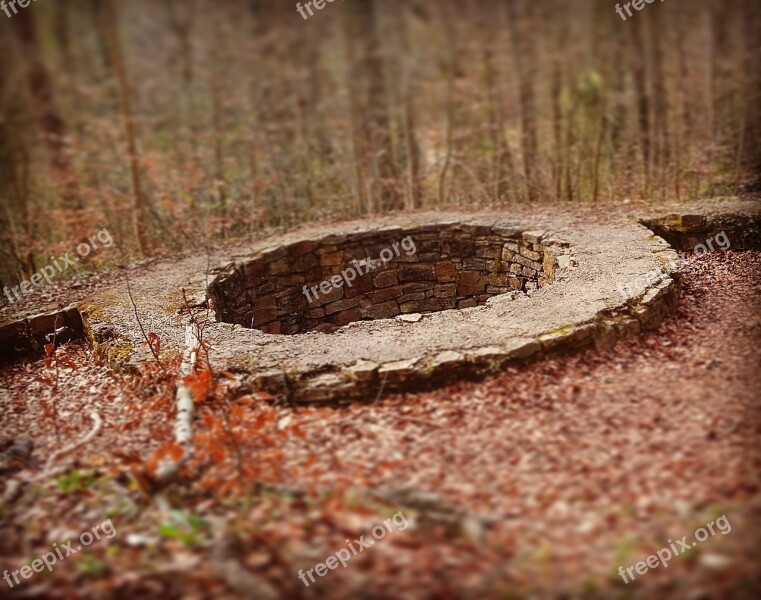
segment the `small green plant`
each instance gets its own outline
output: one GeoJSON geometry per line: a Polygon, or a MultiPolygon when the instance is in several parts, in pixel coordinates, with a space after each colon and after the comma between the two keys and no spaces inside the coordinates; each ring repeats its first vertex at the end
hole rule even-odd
{"type": "Polygon", "coordinates": [[[60,491],[64,493],[77,493],[93,486],[97,480],[97,477],[93,471],[85,471],[74,470],[62,475],[58,479],[57,484],[60,491]]]}
{"type": "Polygon", "coordinates": [[[158,529],[159,536],[165,539],[174,540],[178,540],[187,546],[192,546],[198,543],[199,539],[197,534],[185,531],[184,529],[173,523],[162,523],[158,529]]]}
{"type": "Polygon", "coordinates": [[[78,563],[78,569],[83,573],[87,575],[98,575],[104,572],[109,567],[106,563],[88,555],[84,555],[78,563]]]}

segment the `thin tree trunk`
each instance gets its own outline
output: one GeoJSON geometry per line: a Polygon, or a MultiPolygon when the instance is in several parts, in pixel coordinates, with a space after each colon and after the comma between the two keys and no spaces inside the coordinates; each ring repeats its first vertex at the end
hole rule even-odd
{"type": "MultiPolygon", "coordinates": [[[[221,233],[222,238],[226,238],[227,204],[227,194],[224,164],[224,131],[222,97],[222,91],[223,83],[221,79],[219,69],[212,66],[209,80],[210,92],[212,103],[212,116],[214,147],[214,175],[213,188],[218,205],[221,233]]],[[[224,41],[220,20],[224,18],[221,6],[213,17],[214,37],[212,52],[212,65],[224,64],[224,58],[221,53],[224,41]]]]}
{"type": "Polygon", "coordinates": [[[50,154],[50,163],[56,178],[56,183],[61,186],[61,195],[65,208],[82,209],[81,200],[78,193],[77,177],[72,166],[66,141],[67,133],[67,126],[56,107],[53,86],[49,72],[43,60],[37,34],[35,10],[22,10],[16,15],[11,23],[22,50],[30,65],[28,75],[29,89],[38,111],[40,128],[50,154]]]}
{"type": "Polygon", "coordinates": [[[536,199],[536,189],[540,183],[538,175],[538,145],[536,119],[536,104],[534,86],[534,72],[536,68],[536,55],[532,37],[534,30],[532,3],[527,1],[517,8],[518,2],[507,2],[510,33],[512,42],[513,57],[517,71],[520,106],[522,151],[526,184],[527,197],[530,202],[536,199]]]}
{"type": "Polygon", "coordinates": [[[652,55],[653,75],[653,109],[655,145],[656,152],[654,164],[662,183],[662,194],[665,195],[665,190],[667,170],[671,155],[671,145],[669,125],[669,113],[670,107],[666,87],[666,78],[663,65],[664,61],[661,43],[665,33],[661,25],[662,13],[653,11],[647,13],[651,26],[650,37],[653,49],[652,55]]]}
{"type": "Polygon", "coordinates": [[[387,102],[386,80],[380,41],[377,29],[376,10],[376,0],[355,0],[346,6],[349,16],[349,35],[354,38],[354,47],[359,49],[360,62],[355,65],[353,76],[359,83],[362,90],[360,118],[364,121],[367,133],[368,150],[363,157],[366,163],[370,165],[373,178],[372,185],[378,190],[373,196],[374,207],[383,211],[393,210],[401,208],[393,151],[387,102]]]}
{"type": "Polygon", "coordinates": [[[443,165],[439,175],[438,188],[438,205],[443,206],[448,200],[444,191],[453,153],[453,141],[455,122],[454,83],[457,55],[457,48],[456,33],[453,21],[452,8],[448,0],[443,0],[440,5],[444,30],[447,42],[447,56],[445,61],[446,79],[446,129],[445,156],[443,165]]]}
{"type": "Polygon", "coordinates": [[[644,180],[643,195],[647,196],[649,191],[651,168],[650,106],[647,88],[647,77],[644,56],[645,47],[641,21],[635,18],[631,21],[631,48],[632,70],[634,79],[641,151],[642,155],[644,180]]]}
{"type": "Polygon", "coordinates": [[[116,73],[121,102],[122,114],[127,141],[133,192],[133,224],[135,237],[141,254],[147,255],[150,250],[146,225],[146,203],[141,186],[139,161],[130,95],[130,87],[118,29],[118,14],[113,0],[104,0],[103,6],[105,25],[110,51],[110,57],[116,73]]]}
{"type": "Polygon", "coordinates": [[[415,80],[411,64],[412,49],[409,42],[409,36],[407,26],[407,15],[404,5],[401,0],[394,0],[393,6],[398,26],[399,41],[397,59],[400,64],[400,92],[403,115],[402,132],[403,130],[408,195],[407,207],[411,209],[419,208],[421,204],[421,192],[419,183],[420,153],[416,133],[416,119],[414,102],[415,88],[414,84],[415,80]]]}
{"type": "Polygon", "coordinates": [[[348,66],[346,70],[348,95],[350,111],[350,118],[352,158],[355,186],[357,196],[356,209],[357,214],[369,213],[373,211],[368,195],[366,194],[364,164],[365,146],[366,140],[362,126],[358,81],[354,75],[359,69],[357,62],[357,50],[352,31],[351,13],[345,9],[344,14],[344,28],[345,50],[348,66]]]}

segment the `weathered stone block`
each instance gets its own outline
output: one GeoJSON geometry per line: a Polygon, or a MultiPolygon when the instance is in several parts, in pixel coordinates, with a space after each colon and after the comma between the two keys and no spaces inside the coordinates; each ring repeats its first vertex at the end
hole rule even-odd
{"type": "Polygon", "coordinates": [[[443,283],[453,282],[457,281],[458,273],[454,264],[450,261],[446,261],[444,262],[437,262],[435,266],[435,271],[436,281],[443,283]]]}
{"type": "Polygon", "coordinates": [[[404,294],[397,299],[399,304],[413,302],[417,301],[421,301],[425,299],[425,292],[414,292],[416,293],[404,294]]]}
{"type": "Polygon", "coordinates": [[[362,318],[362,311],[357,307],[330,315],[328,317],[331,322],[339,326],[343,326],[362,318]]]}
{"type": "Polygon", "coordinates": [[[311,274],[312,270],[321,268],[319,257],[314,254],[307,254],[295,259],[292,263],[294,272],[300,273],[306,275],[311,274]]]}
{"type": "Polygon", "coordinates": [[[463,269],[467,270],[478,271],[485,271],[489,270],[490,263],[486,259],[480,258],[464,258],[463,261],[463,269]]]}
{"type": "Polygon", "coordinates": [[[496,225],[493,229],[494,233],[498,235],[503,238],[520,238],[523,230],[519,227],[512,225],[508,223],[496,225]]]}
{"type": "Polygon", "coordinates": [[[487,293],[491,295],[497,295],[510,292],[512,288],[507,286],[503,287],[487,285],[486,289],[487,293]]]}
{"type": "Polygon", "coordinates": [[[408,281],[435,281],[436,278],[434,265],[426,264],[401,264],[397,270],[399,280],[403,282],[408,281]]]}
{"type": "Polygon", "coordinates": [[[460,353],[453,351],[444,351],[432,358],[429,365],[431,369],[435,371],[437,376],[440,376],[454,372],[464,363],[465,357],[460,353]]]}
{"type": "Polygon", "coordinates": [[[533,260],[520,255],[514,257],[514,262],[516,263],[534,270],[542,270],[542,263],[536,260],[533,260]]]}
{"type": "Polygon", "coordinates": [[[521,338],[517,338],[509,341],[506,345],[506,350],[510,359],[525,359],[541,351],[541,346],[535,339],[521,338]]]}
{"type": "Polygon", "coordinates": [[[415,282],[411,283],[406,283],[402,285],[404,293],[414,293],[416,292],[432,290],[434,286],[434,282],[415,282]]]}
{"type": "Polygon", "coordinates": [[[318,293],[316,298],[314,298],[314,294],[310,290],[310,295],[315,299],[311,304],[320,305],[324,305],[341,300],[344,296],[344,288],[334,288],[331,283],[328,293],[323,293],[320,287],[318,287],[318,293]]]}
{"type": "Polygon", "coordinates": [[[400,308],[403,313],[434,312],[444,310],[455,307],[455,299],[442,299],[433,298],[431,299],[423,299],[423,300],[400,303],[400,308]]]}
{"type": "Polygon", "coordinates": [[[256,291],[257,298],[258,297],[264,296],[272,293],[276,291],[276,289],[272,282],[266,281],[257,286],[256,291]]]}
{"type": "Polygon", "coordinates": [[[271,275],[285,275],[289,274],[293,272],[293,267],[291,261],[287,258],[283,258],[269,263],[268,270],[271,275]]]}
{"type": "Polygon", "coordinates": [[[509,285],[508,282],[510,278],[506,273],[490,273],[485,279],[487,285],[499,287],[506,287],[509,285]]]}
{"type": "Polygon", "coordinates": [[[261,252],[260,258],[266,263],[270,263],[274,261],[279,260],[286,257],[288,253],[287,247],[283,246],[278,246],[265,249],[261,252]]]}
{"type": "Polygon", "coordinates": [[[442,252],[447,254],[462,257],[474,257],[476,252],[476,246],[475,242],[462,241],[461,239],[455,239],[451,240],[446,240],[442,241],[442,252]]]}
{"type": "Polygon", "coordinates": [[[464,297],[471,296],[482,291],[484,288],[485,284],[483,276],[477,272],[461,272],[459,275],[457,285],[457,295],[460,297],[464,297]]]}
{"type": "Polygon", "coordinates": [[[280,289],[295,286],[302,286],[306,280],[304,276],[299,274],[293,274],[285,276],[277,277],[275,283],[276,288],[280,289]]]}
{"type": "Polygon", "coordinates": [[[344,371],[349,378],[362,382],[366,382],[373,381],[377,376],[379,365],[375,362],[364,360],[358,360],[356,363],[344,369],[344,371]]]}
{"type": "Polygon", "coordinates": [[[253,303],[254,310],[271,308],[272,309],[276,308],[277,304],[277,299],[274,294],[260,297],[253,303]]]}
{"type": "Polygon", "coordinates": [[[542,265],[542,269],[545,275],[550,282],[554,280],[555,276],[556,258],[554,253],[550,251],[545,251],[543,258],[542,265]]]}
{"type": "Polygon", "coordinates": [[[277,321],[264,325],[259,328],[262,332],[270,334],[281,334],[281,323],[277,321]]]}
{"type": "Polygon", "coordinates": [[[699,229],[705,227],[706,223],[706,216],[699,214],[685,214],[680,216],[680,223],[683,228],[690,230],[699,229]]]}
{"type": "Polygon", "coordinates": [[[532,260],[533,261],[542,261],[542,254],[538,252],[524,247],[519,250],[519,254],[522,256],[532,260]]]}
{"type": "Polygon", "coordinates": [[[372,279],[374,287],[379,288],[383,288],[398,284],[398,278],[396,270],[392,269],[375,275],[372,279]]]}
{"type": "Polygon", "coordinates": [[[545,232],[541,231],[526,231],[522,233],[522,238],[526,241],[530,243],[539,244],[545,232]]]}
{"type": "Polygon", "coordinates": [[[344,285],[344,298],[350,298],[362,295],[374,290],[371,275],[365,275],[351,282],[351,287],[347,284],[344,285]]]}
{"type": "Polygon", "coordinates": [[[350,299],[345,299],[332,303],[328,304],[324,307],[327,315],[343,311],[360,306],[359,305],[359,298],[354,298],[350,299]]]}
{"type": "Polygon", "coordinates": [[[502,250],[502,246],[498,244],[497,245],[479,246],[477,249],[476,256],[483,258],[500,258],[502,250]]]}
{"type": "Polygon", "coordinates": [[[316,241],[308,240],[298,242],[294,243],[287,247],[287,254],[293,259],[297,259],[306,255],[310,255],[319,247],[320,243],[316,241]]]}
{"type": "Polygon", "coordinates": [[[434,288],[434,296],[441,298],[455,298],[457,294],[457,288],[456,284],[437,284],[434,288]]]}
{"type": "Polygon", "coordinates": [[[385,288],[371,292],[369,295],[374,304],[382,303],[392,299],[399,298],[403,293],[403,286],[392,286],[394,287],[385,288]]]}
{"type": "Polygon", "coordinates": [[[413,240],[415,243],[418,255],[422,255],[428,253],[432,253],[439,254],[441,251],[441,242],[436,236],[431,239],[422,239],[413,236],[413,240]]]}
{"type": "Polygon", "coordinates": [[[477,236],[486,236],[492,233],[492,227],[487,225],[472,224],[464,223],[454,228],[466,235],[477,236]]]}
{"type": "Polygon", "coordinates": [[[362,247],[358,245],[354,245],[343,249],[343,258],[342,263],[350,266],[353,261],[359,261],[367,258],[362,247]]]}
{"type": "Polygon", "coordinates": [[[320,266],[340,266],[344,264],[343,253],[339,251],[335,252],[329,253],[320,256],[320,266]]]}
{"type": "Polygon", "coordinates": [[[268,323],[277,319],[278,313],[276,308],[272,307],[273,308],[254,309],[252,313],[253,325],[258,326],[262,324],[268,323]]]}
{"type": "Polygon", "coordinates": [[[397,303],[393,300],[384,303],[372,305],[372,306],[362,309],[362,316],[366,318],[377,319],[388,319],[400,314],[400,309],[397,303]]]}
{"type": "Polygon", "coordinates": [[[324,255],[332,254],[338,252],[339,250],[338,246],[322,241],[319,246],[317,250],[315,250],[315,254],[320,257],[324,255]]]}

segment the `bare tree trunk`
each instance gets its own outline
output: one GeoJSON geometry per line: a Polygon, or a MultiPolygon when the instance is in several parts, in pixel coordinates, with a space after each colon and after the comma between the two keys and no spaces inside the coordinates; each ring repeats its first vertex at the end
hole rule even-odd
{"type": "Polygon", "coordinates": [[[666,87],[666,78],[663,65],[664,61],[661,43],[665,33],[661,25],[662,13],[650,10],[647,14],[651,26],[650,37],[653,49],[652,55],[653,75],[653,112],[655,144],[655,158],[654,163],[662,183],[662,194],[665,194],[665,186],[667,170],[671,155],[669,121],[669,104],[666,87]]]}
{"type": "Polygon", "coordinates": [[[223,9],[221,6],[213,16],[214,37],[212,52],[212,66],[209,81],[212,104],[212,116],[214,143],[214,174],[213,189],[217,199],[222,239],[226,238],[226,223],[228,210],[227,205],[227,185],[225,177],[224,160],[224,131],[222,97],[222,91],[223,83],[220,77],[220,72],[216,65],[225,64],[222,50],[224,39],[220,21],[224,18],[223,9]]]}
{"type": "Polygon", "coordinates": [[[677,28],[677,50],[679,70],[679,90],[681,113],[677,128],[678,136],[676,147],[676,190],[677,198],[681,198],[682,184],[682,171],[686,163],[688,170],[691,163],[691,157],[689,150],[692,144],[693,134],[692,112],[690,104],[691,100],[688,88],[690,75],[685,48],[687,31],[685,27],[686,16],[680,15],[676,22],[677,28]],[[683,147],[688,150],[687,156],[683,157],[683,147]]]}
{"type": "Polygon", "coordinates": [[[562,130],[563,122],[561,106],[561,96],[563,88],[561,65],[558,58],[553,61],[551,76],[551,91],[552,123],[554,146],[553,153],[554,157],[553,166],[553,174],[555,193],[556,197],[561,197],[562,191],[562,178],[564,170],[564,159],[562,138],[562,130]]]}
{"type": "Polygon", "coordinates": [[[359,70],[356,62],[357,50],[352,31],[351,15],[347,9],[344,13],[344,34],[348,67],[346,71],[347,75],[347,84],[350,108],[350,119],[352,158],[356,192],[357,196],[356,213],[360,214],[372,212],[374,208],[370,204],[370,199],[366,192],[364,163],[365,147],[366,141],[362,125],[360,93],[357,80],[354,75],[359,70]]]}
{"type": "Polygon", "coordinates": [[[445,188],[448,174],[453,154],[453,141],[455,122],[454,84],[455,73],[457,68],[457,45],[456,32],[453,20],[452,7],[449,0],[442,0],[440,7],[447,43],[447,56],[445,60],[446,80],[446,129],[445,156],[443,165],[439,175],[438,188],[438,204],[442,207],[449,199],[445,194],[445,188]]]}
{"type": "Polygon", "coordinates": [[[56,108],[51,78],[43,60],[36,28],[35,11],[23,10],[16,15],[11,23],[22,50],[30,65],[28,76],[29,88],[36,105],[39,116],[40,128],[50,154],[51,167],[62,190],[61,194],[64,206],[75,209],[82,207],[77,188],[77,177],[71,164],[70,153],[66,140],[67,134],[67,126],[56,108]]]}
{"type": "MultiPolygon", "coordinates": [[[[189,7],[187,0],[169,0],[163,5],[167,13],[169,28],[176,36],[179,46],[179,53],[180,76],[182,83],[182,93],[178,95],[177,101],[179,106],[179,110],[176,118],[178,126],[178,139],[180,148],[185,144],[194,146],[194,136],[192,132],[191,106],[193,75],[192,44],[193,34],[193,0],[191,0],[189,7]]],[[[181,162],[186,163],[186,157],[180,149],[181,162]]],[[[171,63],[175,63],[174,56],[171,63]]]]}
{"type": "Polygon", "coordinates": [[[640,19],[633,18],[631,24],[631,54],[632,66],[637,102],[637,110],[641,151],[642,155],[644,180],[643,195],[647,196],[649,191],[651,168],[650,106],[650,102],[647,89],[647,77],[644,57],[645,43],[640,19]]]}
{"type": "Polygon", "coordinates": [[[122,115],[127,141],[133,192],[133,223],[135,235],[141,254],[147,255],[150,250],[146,225],[146,203],[141,186],[139,161],[130,95],[130,87],[118,29],[118,17],[114,0],[104,0],[103,6],[104,30],[107,34],[110,52],[110,57],[116,73],[122,108],[122,115]]]}
{"type": "Polygon", "coordinates": [[[54,21],[54,32],[61,55],[62,61],[62,67],[72,74],[73,79],[77,71],[75,59],[71,49],[71,40],[69,32],[69,27],[70,21],[69,16],[71,5],[70,0],[60,0],[55,4],[54,21]]]}
{"type": "Polygon", "coordinates": [[[504,151],[500,99],[498,88],[498,75],[495,63],[495,50],[498,45],[498,27],[493,16],[484,11],[479,16],[479,26],[485,32],[482,38],[481,52],[483,59],[484,84],[486,88],[488,123],[488,130],[487,134],[491,147],[491,169],[487,176],[490,180],[491,198],[492,202],[499,202],[501,198],[502,181],[504,177],[502,165],[502,156],[504,151]]]}
{"type": "Polygon", "coordinates": [[[744,84],[741,89],[744,97],[744,106],[737,150],[735,179],[740,179],[743,164],[747,161],[749,167],[756,173],[756,178],[761,176],[761,113],[759,106],[761,102],[761,13],[757,10],[758,6],[756,0],[745,0],[743,4],[743,60],[744,84]],[[747,139],[756,140],[746,152],[745,143],[747,139]]]}
{"type": "Polygon", "coordinates": [[[719,3],[714,0],[709,0],[708,11],[710,30],[710,95],[712,119],[711,121],[713,141],[718,143],[722,128],[722,105],[725,98],[724,89],[723,65],[722,61],[728,51],[727,42],[728,32],[727,14],[728,10],[723,1],[719,3]]]}
{"type": "Polygon", "coordinates": [[[414,102],[415,88],[415,79],[412,64],[412,49],[410,45],[407,24],[407,15],[405,7],[401,0],[393,0],[393,6],[395,19],[398,30],[399,43],[397,47],[397,60],[400,65],[399,85],[403,117],[401,128],[403,132],[407,187],[407,207],[411,209],[419,208],[421,204],[421,192],[419,180],[420,160],[420,152],[416,135],[416,119],[414,102]]]}
{"type": "Polygon", "coordinates": [[[371,185],[376,190],[373,194],[375,208],[385,211],[402,208],[398,191],[387,102],[386,80],[375,12],[376,8],[376,0],[355,0],[346,6],[349,17],[349,35],[353,37],[354,47],[360,49],[359,55],[360,59],[355,65],[352,76],[359,82],[362,91],[360,116],[363,120],[369,147],[363,158],[370,166],[373,179],[371,185]]]}
{"type": "Polygon", "coordinates": [[[539,184],[538,153],[538,145],[536,119],[536,105],[534,85],[534,72],[536,68],[536,54],[532,37],[534,32],[533,11],[531,2],[520,3],[511,1],[507,3],[510,32],[512,43],[513,57],[518,77],[521,118],[521,129],[522,151],[528,201],[536,200],[536,189],[539,184]]]}

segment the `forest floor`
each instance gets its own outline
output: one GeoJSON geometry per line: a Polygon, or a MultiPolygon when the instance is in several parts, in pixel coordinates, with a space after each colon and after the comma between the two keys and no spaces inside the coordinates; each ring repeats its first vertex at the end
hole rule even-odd
{"type": "Polygon", "coordinates": [[[761,253],[728,251],[690,257],[684,271],[680,308],[656,330],[606,350],[526,364],[479,382],[463,382],[431,392],[390,397],[375,402],[319,408],[275,405],[265,395],[238,397],[232,373],[214,373],[199,407],[198,456],[178,481],[159,491],[148,474],[158,460],[176,453],[171,444],[176,359],[127,376],[98,363],[85,343],[69,343],[45,358],[25,360],[0,368],[0,403],[3,412],[0,445],[0,568],[12,571],[110,518],[116,532],[7,590],[0,580],[1,597],[184,598],[538,598],[758,598],[761,586],[761,253]],[[626,585],[616,571],[632,565],[724,515],[730,527],[626,585]],[[297,576],[369,533],[391,515],[386,536],[306,587],[297,576]]]}

